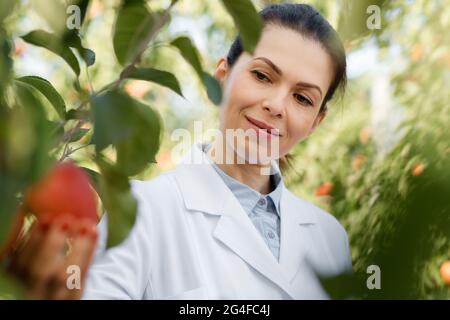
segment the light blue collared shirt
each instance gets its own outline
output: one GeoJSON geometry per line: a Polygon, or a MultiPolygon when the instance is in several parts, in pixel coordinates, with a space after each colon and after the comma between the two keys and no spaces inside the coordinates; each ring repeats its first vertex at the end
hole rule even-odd
{"type": "MultiPolygon", "coordinates": [[[[255,227],[259,231],[275,258],[279,261],[280,235],[280,215],[279,211],[282,188],[282,178],[280,173],[278,172],[270,176],[270,180],[273,187],[273,191],[266,195],[264,195],[228,175],[223,171],[214,163],[211,163],[213,167],[220,176],[239,202],[244,210],[248,215],[255,227]]],[[[205,146],[203,151],[206,153],[211,146],[210,144],[205,146]]]]}

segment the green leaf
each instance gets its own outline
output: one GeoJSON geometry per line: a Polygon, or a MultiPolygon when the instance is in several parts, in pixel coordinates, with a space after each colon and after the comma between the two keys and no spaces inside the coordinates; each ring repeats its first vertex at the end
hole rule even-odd
{"type": "MultiPolygon", "coordinates": [[[[0,251],[1,251],[8,236],[9,236],[15,213],[16,214],[19,203],[16,195],[23,187],[26,183],[28,178],[29,162],[29,157],[30,153],[23,154],[22,146],[16,145],[15,141],[19,142],[26,142],[19,137],[24,137],[23,133],[30,132],[29,128],[22,129],[20,125],[27,125],[31,124],[19,114],[17,108],[11,109],[5,98],[5,92],[10,83],[12,76],[12,70],[13,62],[10,55],[12,50],[12,42],[6,35],[0,25],[0,251]],[[20,162],[16,161],[19,158],[20,162]]],[[[8,1],[0,3],[0,14],[3,18],[10,12],[5,12],[8,1]]],[[[1,274],[0,276],[0,297],[3,293],[1,274]]]]}
{"type": "Polygon", "coordinates": [[[251,0],[222,0],[225,7],[232,17],[236,26],[238,27],[240,37],[242,41],[244,49],[252,54],[260,38],[261,32],[263,26],[261,18],[253,4],[251,0]]]}
{"type": "Polygon", "coordinates": [[[113,40],[113,45],[115,54],[120,64],[125,65],[133,61],[141,48],[144,42],[150,40],[148,37],[149,32],[152,32],[154,21],[153,15],[143,1],[135,1],[129,2],[127,1],[119,10],[115,25],[113,40]]]}
{"type": "Polygon", "coordinates": [[[97,172],[91,169],[85,167],[81,167],[88,175],[91,181],[92,185],[97,192],[98,193],[100,194],[100,188],[99,190],[101,177],[100,173],[97,172]]]}
{"type": "Polygon", "coordinates": [[[83,47],[81,42],[81,38],[78,33],[78,31],[75,31],[71,30],[73,31],[67,33],[64,37],[64,41],[63,42],[67,44],[67,46],[74,48],[78,51],[80,55],[86,63],[88,67],[94,64],[95,62],[95,58],[96,58],[95,54],[92,50],[83,47]]]}
{"type": "Polygon", "coordinates": [[[13,227],[14,219],[18,210],[19,202],[15,194],[20,191],[24,184],[24,179],[20,179],[20,177],[15,177],[9,172],[4,172],[3,169],[0,173],[0,200],[2,205],[0,207],[0,217],[1,221],[0,226],[0,254],[6,245],[7,240],[8,241],[13,227]]]}
{"type": "Polygon", "coordinates": [[[46,117],[45,109],[40,100],[34,87],[24,82],[19,81],[15,81],[15,93],[19,105],[13,109],[12,117],[9,130],[10,134],[10,151],[11,161],[14,165],[15,169],[26,182],[32,182],[36,180],[45,172],[52,161],[49,157],[49,152],[54,143],[54,126],[46,117]]]}
{"type": "Polygon", "coordinates": [[[90,0],[72,0],[71,2],[76,5],[80,8],[81,18],[80,17],[81,22],[81,26],[82,25],[85,19],[86,15],[89,5],[90,0]]]}
{"type": "Polygon", "coordinates": [[[11,57],[12,45],[11,40],[7,38],[5,34],[0,30],[0,101],[4,99],[5,94],[4,93],[6,86],[10,81],[12,73],[13,61],[11,57]]]}
{"type": "Polygon", "coordinates": [[[317,275],[323,287],[332,299],[340,299],[338,300],[353,298],[362,298],[365,291],[368,291],[366,284],[367,274],[352,274],[344,273],[332,277],[328,277],[317,275]]]}
{"type": "Polygon", "coordinates": [[[26,298],[25,293],[25,289],[22,284],[11,275],[0,269],[0,300],[11,300],[24,299],[26,298]]]}
{"type": "Polygon", "coordinates": [[[184,59],[192,66],[205,87],[207,89],[207,93],[210,100],[217,105],[220,105],[222,95],[220,86],[216,79],[207,73],[203,71],[201,62],[200,57],[196,48],[188,37],[185,36],[181,36],[171,41],[171,45],[175,46],[180,52],[184,59]]]}
{"type": "Polygon", "coordinates": [[[58,37],[51,33],[47,32],[43,30],[35,30],[22,37],[25,41],[34,45],[39,46],[45,48],[54,53],[58,55],[65,60],[75,73],[77,77],[80,75],[80,69],[78,61],[75,55],[68,46],[63,44],[63,43],[58,37]]]}
{"type": "Polygon", "coordinates": [[[14,9],[14,7],[18,1],[14,0],[4,0],[0,1],[0,25],[1,25],[6,17],[9,16],[14,9]]]}
{"type": "Polygon", "coordinates": [[[124,175],[115,167],[109,163],[100,155],[96,160],[97,164],[101,170],[100,183],[100,196],[104,206],[108,214],[108,234],[107,247],[109,248],[120,244],[128,235],[135,222],[137,209],[137,202],[131,193],[130,184],[127,177],[124,175]]]}
{"type": "Polygon", "coordinates": [[[86,135],[89,131],[89,129],[82,128],[78,128],[71,137],[69,141],[70,142],[74,142],[79,140],[86,135]]]}
{"type": "Polygon", "coordinates": [[[222,91],[219,83],[214,77],[209,74],[205,72],[203,74],[203,82],[205,86],[207,89],[207,93],[209,98],[214,104],[219,105],[220,105],[222,98],[222,91]]]}
{"type": "Polygon", "coordinates": [[[56,111],[63,120],[66,116],[66,106],[64,101],[60,94],[57,91],[49,81],[43,78],[36,76],[25,76],[20,78],[16,79],[17,80],[28,84],[32,86],[42,93],[48,100],[53,106],[56,111]]]}
{"type": "Polygon", "coordinates": [[[172,90],[178,94],[183,97],[179,83],[176,77],[172,73],[165,71],[152,68],[138,68],[140,69],[135,69],[128,74],[127,78],[137,79],[142,80],[151,81],[166,87],[172,90]]]}
{"type": "Polygon", "coordinates": [[[95,56],[96,58],[94,51],[93,51],[90,49],[81,47],[76,49],[80,52],[80,54],[83,58],[88,66],[90,66],[94,64],[95,62],[95,56]]]}
{"type": "Polygon", "coordinates": [[[178,49],[185,60],[193,67],[197,74],[202,80],[203,77],[203,70],[200,58],[198,52],[196,48],[192,43],[191,39],[185,36],[180,36],[173,40],[170,44],[174,46],[178,49]]]}
{"type": "Polygon", "coordinates": [[[159,148],[161,127],[159,115],[148,106],[120,92],[112,91],[93,99],[92,104],[92,108],[94,123],[94,130],[93,141],[96,146],[97,153],[112,144],[117,148],[117,163],[119,168],[128,176],[135,175],[144,169],[146,165],[155,161],[155,156],[159,148]]]}
{"type": "Polygon", "coordinates": [[[61,142],[64,136],[64,122],[56,122],[46,120],[50,133],[51,137],[50,144],[50,148],[54,148],[58,146],[61,142]]]}
{"type": "Polygon", "coordinates": [[[66,114],[66,120],[80,119],[83,120],[88,119],[89,116],[89,112],[87,111],[80,110],[74,109],[70,109],[66,114]]]}

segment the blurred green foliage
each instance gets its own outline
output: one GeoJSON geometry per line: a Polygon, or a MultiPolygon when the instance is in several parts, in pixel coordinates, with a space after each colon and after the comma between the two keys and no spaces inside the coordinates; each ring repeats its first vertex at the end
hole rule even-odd
{"type": "MultiPolygon", "coordinates": [[[[170,0],[129,2],[131,7],[124,8],[119,0],[103,1],[79,1],[83,14],[83,23],[78,33],[65,31],[59,18],[68,16],[56,3],[48,16],[49,1],[32,0],[25,4],[18,1],[2,0],[0,4],[0,204],[0,244],[6,239],[11,219],[20,203],[23,189],[42,175],[49,166],[65,157],[72,158],[92,176],[106,210],[111,213],[109,246],[122,240],[134,222],[135,202],[130,193],[128,179],[132,177],[146,179],[173,168],[171,132],[178,127],[192,130],[192,120],[204,120],[206,130],[217,126],[218,108],[213,108],[221,99],[220,87],[211,75],[218,58],[226,54],[232,40],[252,19],[242,21],[242,7],[253,9],[253,5],[230,7],[235,1],[178,1],[172,8],[170,0]],[[54,35],[45,37],[29,37],[33,30],[43,30],[54,35]],[[109,106],[116,112],[116,121],[110,121],[109,106]],[[30,78],[29,69],[39,71],[30,78]],[[170,6],[170,15],[163,14],[170,6]]],[[[438,273],[442,263],[450,259],[450,213],[447,199],[450,194],[450,147],[449,126],[450,36],[450,4],[448,0],[426,1],[311,0],[306,2],[315,6],[341,34],[351,63],[352,56],[363,55],[360,72],[353,72],[344,98],[332,100],[327,118],[311,137],[293,149],[293,166],[284,172],[287,184],[294,192],[324,208],[339,219],[348,232],[355,274],[330,281],[329,291],[334,297],[377,298],[450,299],[450,291],[438,273]],[[381,290],[366,288],[367,268],[377,264],[381,271],[381,290]],[[368,4],[380,6],[381,29],[367,28],[368,4]],[[376,62],[368,59],[372,51],[376,51],[376,62]]],[[[14,297],[10,290],[10,282],[0,273],[0,297],[14,297]]],[[[252,48],[257,38],[253,31],[245,35],[248,50],[252,48]]],[[[257,10],[265,5],[285,1],[253,0],[257,10]]]]}

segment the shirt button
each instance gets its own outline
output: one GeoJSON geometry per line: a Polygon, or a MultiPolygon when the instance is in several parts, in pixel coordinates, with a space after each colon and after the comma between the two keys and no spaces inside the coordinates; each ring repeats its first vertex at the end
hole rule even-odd
{"type": "Polygon", "coordinates": [[[268,235],[268,236],[270,239],[274,239],[275,236],[273,232],[269,232],[268,235]]]}
{"type": "Polygon", "coordinates": [[[266,200],[264,198],[260,198],[258,201],[258,204],[262,206],[266,204],[266,200]]]}

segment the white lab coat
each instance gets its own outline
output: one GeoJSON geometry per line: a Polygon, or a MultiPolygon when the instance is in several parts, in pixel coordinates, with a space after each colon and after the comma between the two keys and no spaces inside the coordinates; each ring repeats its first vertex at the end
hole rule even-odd
{"type": "MultiPolygon", "coordinates": [[[[281,219],[280,260],[276,260],[236,198],[211,166],[209,158],[202,152],[199,145],[195,145],[175,170],[148,181],[132,181],[132,191],[138,201],[138,213],[135,225],[127,238],[121,245],[105,251],[99,250],[88,272],[83,299],[325,299],[329,297],[321,286],[316,274],[335,275],[351,270],[351,262],[346,232],[333,216],[296,196],[283,186],[280,208],[281,219]]],[[[105,240],[105,218],[100,224],[102,244],[105,240]]]]}

